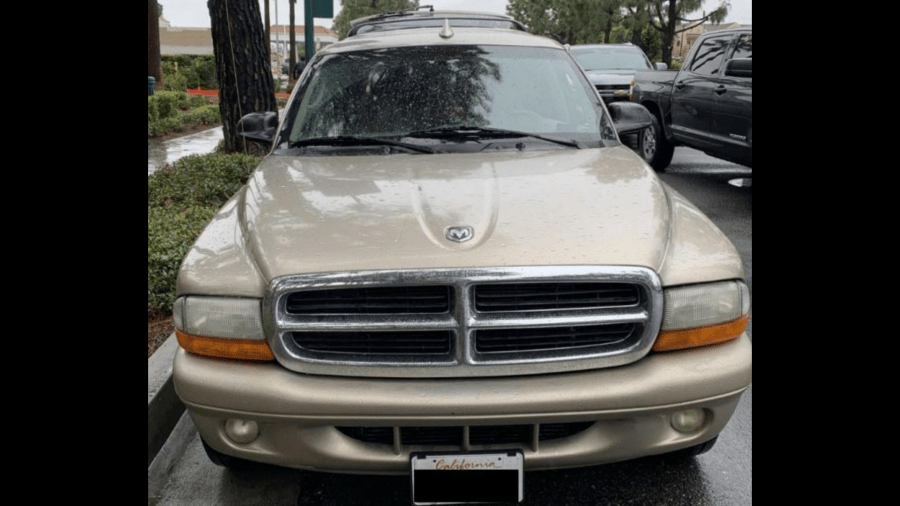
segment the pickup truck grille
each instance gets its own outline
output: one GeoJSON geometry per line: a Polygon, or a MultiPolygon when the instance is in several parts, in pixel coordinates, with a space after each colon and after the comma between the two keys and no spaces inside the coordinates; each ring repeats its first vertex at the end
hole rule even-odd
{"type": "Polygon", "coordinates": [[[500,376],[572,371],[614,366],[637,361],[649,351],[661,321],[662,291],[654,271],[635,267],[520,267],[514,268],[334,273],[288,276],[274,280],[264,299],[264,316],[269,342],[278,361],[288,369],[305,373],[381,377],[451,377],[500,376]]]}
{"type": "Polygon", "coordinates": [[[529,284],[492,284],[474,286],[475,309],[480,312],[493,312],[560,309],[581,309],[633,305],[639,302],[639,293],[634,285],[618,283],[533,283],[529,284]]]}
{"type": "Polygon", "coordinates": [[[392,332],[292,332],[291,336],[298,347],[309,351],[353,355],[444,355],[450,352],[452,333],[448,331],[420,331],[392,332]]]}
{"type": "Polygon", "coordinates": [[[300,291],[289,294],[286,303],[286,312],[292,315],[315,314],[422,314],[445,313],[449,310],[451,298],[450,287],[434,286],[403,286],[399,287],[382,287],[300,291]]]}

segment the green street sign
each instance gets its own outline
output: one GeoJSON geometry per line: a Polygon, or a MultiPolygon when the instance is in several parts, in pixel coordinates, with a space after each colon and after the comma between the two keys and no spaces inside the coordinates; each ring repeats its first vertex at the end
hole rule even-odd
{"type": "Polygon", "coordinates": [[[333,18],[333,4],[332,0],[306,0],[311,2],[312,6],[312,17],[319,18],[333,18]]]}

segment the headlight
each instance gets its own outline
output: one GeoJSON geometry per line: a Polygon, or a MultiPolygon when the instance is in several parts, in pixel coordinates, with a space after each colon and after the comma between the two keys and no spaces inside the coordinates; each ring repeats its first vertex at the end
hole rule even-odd
{"type": "Polygon", "coordinates": [[[179,344],[188,352],[209,356],[249,360],[273,360],[274,356],[266,341],[262,326],[260,299],[198,296],[188,296],[177,299],[173,309],[176,334],[179,344]]]}
{"type": "Polygon", "coordinates": [[[674,350],[714,344],[734,339],[740,336],[745,329],[749,318],[749,308],[750,304],[748,287],[740,280],[714,283],[664,289],[665,306],[661,330],[652,349],[656,351],[674,350]]]}

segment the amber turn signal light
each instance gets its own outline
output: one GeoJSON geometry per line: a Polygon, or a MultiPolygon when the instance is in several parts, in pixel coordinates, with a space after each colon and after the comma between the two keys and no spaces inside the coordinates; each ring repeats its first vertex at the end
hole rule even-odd
{"type": "Polygon", "coordinates": [[[658,335],[656,341],[652,348],[653,351],[666,351],[697,347],[720,343],[735,339],[743,333],[749,320],[749,313],[743,316],[728,322],[694,328],[662,331],[658,335]]]}
{"type": "Polygon", "coordinates": [[[246,339],[220,338],[214,338],[190,335],[176,329],[177,340],[182,348],[191,353],[213,357],[245,360],[266,361],[274,361],[274,355],[266,341],[246,339]]]}

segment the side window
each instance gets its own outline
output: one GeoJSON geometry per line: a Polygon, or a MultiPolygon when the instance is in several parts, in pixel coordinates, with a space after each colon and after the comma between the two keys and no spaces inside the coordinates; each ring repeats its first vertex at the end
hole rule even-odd
{"type": "Polygon", "coordinates": [[[689,70],[698,74],[713,75],[718,75],[727,48],[732,38],[732,35],[724,35],[726,36],[712,37],[708,38],[702,42],[701,46],[697,49],[689,70]]]}
{"type": "Polygon", "coordinates": [[[731,57],[732,59],[737,58],[752,58],[752,34],[745,34],[740,36],[737,42],[735,50],[731,57]]]}

